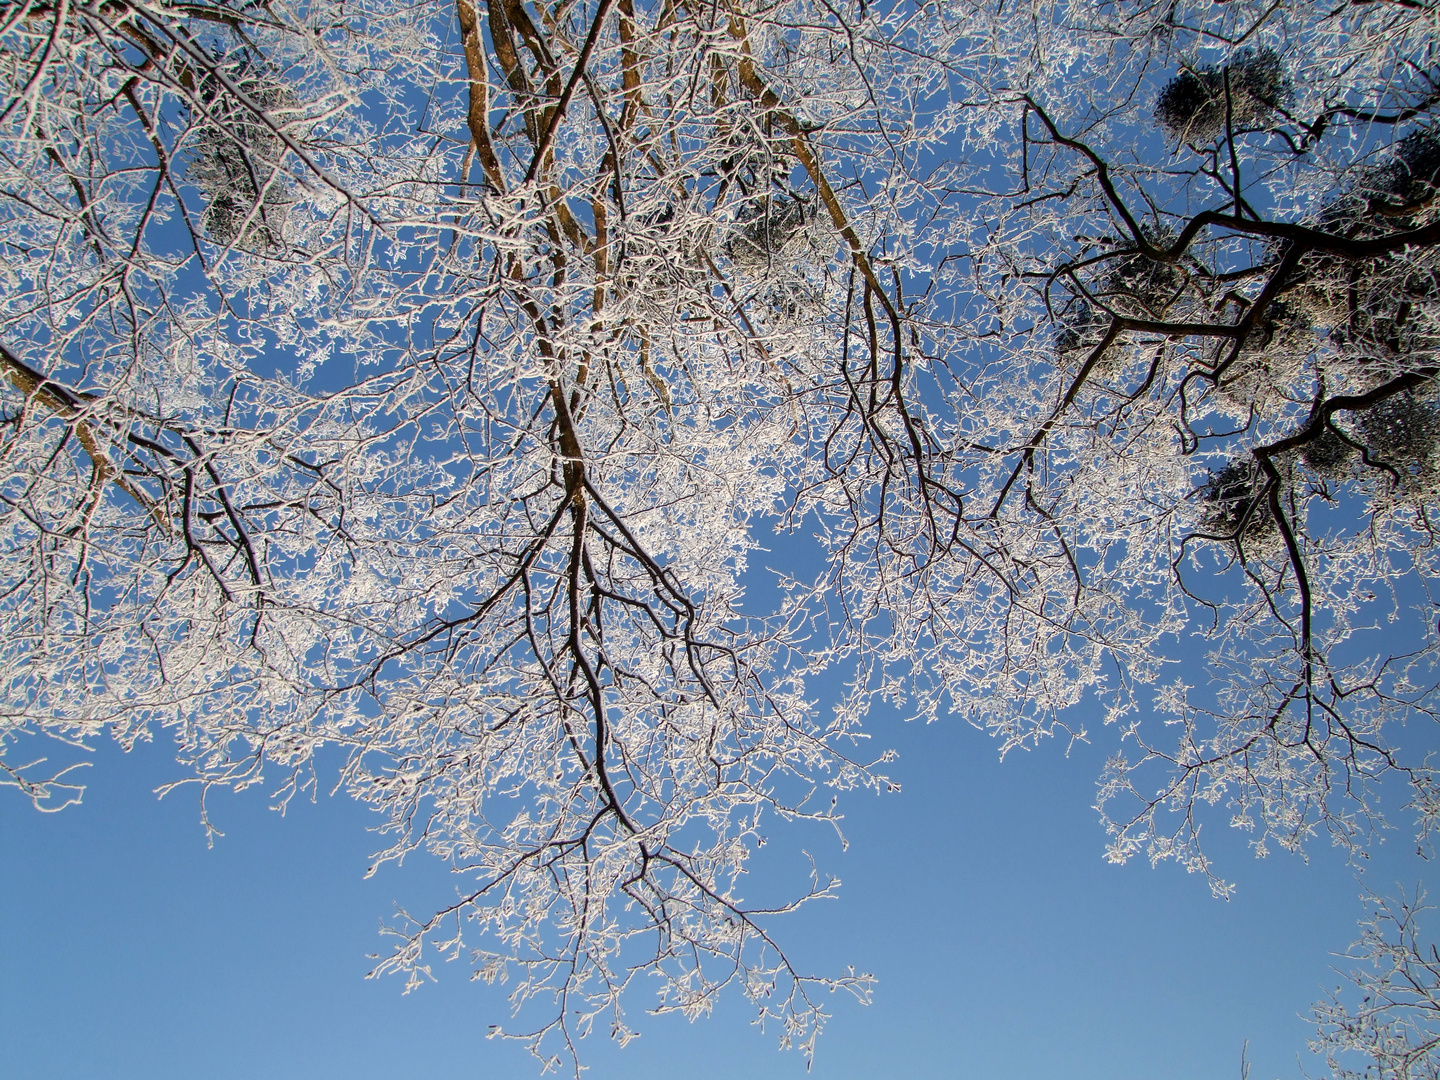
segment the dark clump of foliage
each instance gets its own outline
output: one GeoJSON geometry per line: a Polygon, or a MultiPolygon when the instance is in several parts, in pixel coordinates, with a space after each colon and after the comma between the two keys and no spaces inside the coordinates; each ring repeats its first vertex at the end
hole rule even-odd
{"type": "MultiPolygon", "coordinates": [[[[1103,283],[1103,295],[1119,302],[1137,316],[1159,317],[1176,299],[1185,286],[1186,278],[1183,270],[1174,264],[1152,260],[1139,252],[1120,258],[1111,264],[1111,268],[1103,283]]],[[[1171,238],[1167,233],[1150,237],[1151,242],[1162,247],[1170,245],[1171,238]]]]}
{"type": "MultiPolygon", "coordinates": [[[[1091,349],[1102,340],[1112,315],[1134,318],[1161,318],[1183,293],[1189,281],[1186,271],[1174,263],[1151,258],[1131,245],[1107,254],[1092,265],[1092,275],[1056,314],[1055,351],[1063,359],[1069,360],[1075,353],[1091,349]]],[[[1156,248],[1166,249],[1174,243],[1174,234],[1164,226],[1144,228],[1145,240],[1156,248]]]]}
{"type": "Polygon", "coordinates": [[[1077,353],[1092,350],[1102,339],[1109,321],[1107,316],[1082,299],[1076,299],[1066,306],[1057,316],[1057,327],[1054,345],[1056,353],[1064,360],[1070,359],[1077,353]]]}
{"type": "Polygon", "coordinates": [[[1226,65],[1201,67],[1184,71],[1167,83],[1158,97],[1154,113],[1156,122],[1182,141],[1202,141],[1214,138],[1224,130],[1226,123],[1226,85],[1228,76],[1231,120],[1238,126],[1250,127],[1265,120],[1290,94],[1291,86],[1279,56],[1273,50],[1244,48],[1238,51],[1226,65]]]}
{"type": "Polygon", "coordinates": [[[1427,464],[1440,440],[1440,410],[1433,401],[1426,400],[1408,390],[1380,402],[1361,413],[1358,419],[1358,427],[1370,457],[1394,466],[1416,467],[1427,464]]]}
{"type": "Polygon", "coordinates": [[[1327,232],[1348,237],[1381,235],[1412,223],[1406,220],[1433,201],[1440,188],[1440,138],[1434,131],[1413,131],[1394,144],[1378,163],[1362,171],[1351,187],[1325,204],[1317,220],[1318,227],[1327,232]]]}
{"type": "Polygon", "coordinates": [[[1384,208],[1393,212],[1417,209],[1433,199],[1440,185],[1440,138],[1432,131],[1414,131],[1395,144],[1388,160],[1370,173],[1365,186],[1386,200],[1384,208]]]}
{"type": "Polygon", "coordinates": [[[749,205],[737,220],[735,231],[726,247],[727,254],[738,263],[763,263],[775,256],[808,225],[815,221],[815,208],[812,202],[792,195],[788,197],[762,198],[749,205]]]}
{"type": "Polygon", "coordinates": [[[1219,470],[1211,472],[1207,481],[1199,491],[1204,505],[1200,521],[1206,532],[1230,539],[1263,536],[1273,528],[1274,522],[1264,502],[1268,480],[1256,461],[1248,456],[1233,459],[1219,470]]]}
{"type": "MultiPolygon", "coordinates": [[[[1370,260],[1350,261],[1329,252],[1307,252],[1281,283],[1288,301],[1305,310],[1316,325],[1328,327],[1330,341],[1344,351],[1351,363],[1381,363],[1394,370],[1418,370],[1432,365],[1440,342],[1435,335],[1433,318],[1425,314],[1440,295],[1440,276],[1432,257],[1419,253],[1390,253],[1370,260]]],[[[1356,172],[1344,189],[1327,199],[1312,222],[1316,230],[1349,239],[1377,239],[1418,227],[1432,219],[1440,184],[1440,135],[1430,130],[1413,131],[1376,155],[1375,160],[1356,172]]],[[[1284,244],[1275,245],[1275,261],[1283,255],[1284,244]]]]}
{"type": "MultiPolygon", "coordinates": [[[[212,76],[202,84],[199,95],[209,114],[196,126],[190,150],[188,175],[207,200],[202,224],[209,239],[222,246],[245,241],[269,248],[280,244],[287,209],[292,200],[283,177],[275,175],[284,152],[283,140],[263,118],[221,92],[220,81],[212,76]]],[[[292,94],[276,79],[258,72],[243,59],[227,73],[254,105],[267,113],[290,105],[292,94]]]]}
{"type": "Polygon", "coordinates": [[[1353,445],[1331,424],[1327,423],[1302,449],[1301,456],[1306,465],[1322,476],[1332,477],[1344,471],[1351,461],[1355,452],[1353,445]]]}

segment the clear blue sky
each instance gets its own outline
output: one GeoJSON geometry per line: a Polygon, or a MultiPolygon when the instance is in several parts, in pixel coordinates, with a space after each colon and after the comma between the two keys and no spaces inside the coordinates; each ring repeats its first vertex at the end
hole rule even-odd
{"type": "MultiPolygon", "coordinates": [[[[838,997],[811,1076],[818,1079],[970,1076],[987,1080],[1238,1080],[1241,1045],[1249,1039],[1253,1080],[1296,1076],[1309,1025],[1300,1015],[1335,976],[1329,967],[1355,933],[1357,887],[1338,852],[1317,844],[1309,863],[1281,854],[1256,862],[1238,838],[1215,836],[1222,869],[1241,886],[1231,902],[1212,901],[1204,882],[1173,867],[1107,866],[1092,799],[1107,735],[1065,757],[1057,744],[998,763],[990,741],[958,723],[907,727],[880,714],[872,727],[878,742],[898,746],[903,794],[846,798],[848,854],[821,833],[789,835],[846,882],[840,901],[810,908],[779,928],[803,967],[831,973],[849,962],[881,979],[868,1009],[838,997]]],[[[396,900],[421,908],[452,895],[454,882],[426,858],[362,882],[372,840],[367,812],[342,799],[295,805],[285,819],[268,811],[262,791],[219,798],[212,813],[227,835],[207,850],[193,795],[182,790],[159,802],[150,790],[179,771],[161,744],[123,756],[111,746],[100,752],[83,805],[43,817],[6,790],[0,803],[0,1075],[9,1080],[103,1078],[526,1078],[537,1070],[517,1047],[484,1040],[489,1023],[510,1023],[502,991],[471,983],[460,964],[436,969],[441,981],[403,998],[399,980],[366,981],[367,954],[384,948],[376,928],[396,900]]],[[[637,1017],[644,1035],[621,1052],[602,1036],[590,1039],[590,1078],[801,1078],[805,1062],[750,1026],[741,1001],[731,1000],[706,1022],[637,1017]]],[[[1379,890],[1414,885],[1424,866],[1399,832],[1372,861],[1366,877],[1379,890]]]]}

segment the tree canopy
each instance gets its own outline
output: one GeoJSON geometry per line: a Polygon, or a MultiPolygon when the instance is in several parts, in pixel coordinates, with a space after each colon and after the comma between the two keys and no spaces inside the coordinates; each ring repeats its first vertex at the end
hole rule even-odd
{"type": "MultiPolygon", "coordinates": [[[[1175,860],[1230,890],[1199,842],[1206,820],[1248,829],[1258,853],[1327,836],[1363,854],[1396,791],[1423,844],[1435,819],[1436,490],[1440,490],[1440,127],[1440,9],[1419,0],[918,4],[653,0],[259,3],[16,0],[1,9],[0,529],[3,780],[47,810],[79,797],[74,775],[34,746],[171,733],[194,782],[297,794],[334,762],[340,786],[384,815],[388,861],[425,848],[470,881],[460,900],[404,926],[381,968],[423,979],[432,956],[472,952],[482,977],[510,976],[536,1054],[568,1058],[595,1021],[627,1039],[626,988],[658,975],[662,1007],[697,1016],[731,983],[804,1048],[820,1030],[819,989],[869,990],[866,976],[818,977],[791,967],[773,917],[834,890],[821,869],[807,892],[760,910],[742,903],[736,883],[769,820],[836,826],[836,794],[889,783],[863,722],[880,698],[927,719],[952,714],[994,735],[1003,750],[1082,734],[1087,710],[1115,749],[1098,794],[1112,859],[1175,860]],[[814,546],[814,572],[785,577],[770,611],[744,599],[754,551],[775,530],[814,546]],[[842,669],[852,690],[832,712],[815,708],[805,678],[842,669]],[[1212,684],[1177,682],[1170,662],[1202,652],[1212,684]]],[[[1389,1076],[1435,1076],[1435,970],[1401,901],[1361,941],[1418,995],[1357,1016],[1337,1001],[1320,1018],[1338,1070],[1358,1050],[1389,1076]]]]}

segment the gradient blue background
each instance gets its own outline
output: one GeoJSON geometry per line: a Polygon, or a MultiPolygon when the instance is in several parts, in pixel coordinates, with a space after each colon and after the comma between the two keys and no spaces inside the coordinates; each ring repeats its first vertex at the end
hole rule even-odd
{"type": "MultiPolygon", "coordinates": [[[[1336,979],[1333,955],[1355,936],[1359,888],[1340,853],[1318,842],[1308,863],[1284,854],[1253,860],[1240,837],[1210,826],[1221,870],[1241,885],[1234,901],[1213,901],[1204,882],[1172,866],[1107,866],[1093,800],[1110,733],[1070,751],[1053,743],[998,763],[993,743],[962,724],[907,725],[880,714],[873,725],[877,744],[898,746],[902,794],[843,798],[850,851],[818,831],[790,836],[846,882],[840,900],[814,906],[778,927],[801,966],[827,973],[851,963],[880,977],[869,1008],[838,996],[811,1075],[817,1078],[959,1077],[1044,1080],[1239,1080],[1241,1047],[1248,1039],[1252,1080],[1300,1076],[1299,1056],[1312,1029],[1301,1013],[1336,979]]],[[[212,801],[212,816],[228,834],[207,850],[191,788],[157,801],[151,789],[180,774],[164,745],[98,752],[83,805],[41,816],[10,791],[0,794],[0,1074],[8,1080],[39,1078],[528,1078],[538,1072],[520,1048],[483,1038],[491,1023],[511,1024],[502,989],[471,982],[460,964],[437,966],[439,982],[402,997],[400,979],[365,980],[369,954],[385,948],[376,931],[396,900],[422,909],[451,897],[456,884],[436,861],[421,858],[362,881],[373,842],[370,813],[342,798],[292,804],[285,819],[270,811],[261,790],[212,801]]],[[[643,1036],[621,1051],[602,1034],[588,1040],[590,1078],[801,1078],[806,1062],[751,1026],[742,1001],[732,997],[707,1021],[644,1017],[642,993],[630,1002],[643,1036]]],[[[1379,849],[1364,875],[1374,889],[1413,888],[1425,869],[1402,831],[1379,849]]]]}

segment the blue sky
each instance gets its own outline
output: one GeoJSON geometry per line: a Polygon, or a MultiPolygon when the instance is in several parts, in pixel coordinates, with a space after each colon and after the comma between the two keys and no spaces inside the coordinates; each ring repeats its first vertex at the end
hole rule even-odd
{"type": "MultiPolygon", "coordinates": [[[[803,845],[845,882],[840,900],[810,908],[777,928],[802,967],[831,973],[851,963],[880,977],[872,1006],[838,998],[811,1075],[818,1078],[932,1077],[1239,1080],[1240,1050],[1248,1038],[1252,1080],[1299,1076],[1309,1003],[1337,980],[1330,965],[1355,934],[1358,887],[1338,851],[1317,843],[1308,863],[1288,855],[1251,859],[1240,836],[1213,836],[1223,871],[1241,886],[1232,902],[1213,901],[1204,882],[1172,866],[1108,866],[1092,801],[1108,732],[1069,754],[1054,743],[999,763],[988,739],[960,724],[906,725],[879,714],[873,726],[877,741],[899,747],[899,795],[853,795],[843,800],[850,851],[823,834],[777,829],[775,849],[803,845]]],[[[490,1023],[511,1023],[502,990],[471,983],[458,963],[436,969],[440,981],[404,997],[399,979],[366,981],[367,954],[384,948],[376,928],[394,904],[440,904],[456,887],[440,865],[424,857],[365,882],[369,813],[342,798],[294,805],[285,819],[269,811],[262,791],[218,797],[211,812],[226,835],[207,850],[193,792],[183,788],[159,802],[150,789],[179,773],[164,745],[122,754],[112,746],[99,751],[84,803],[57,815],[39,815],[8,791],[0,805],[0,1044],[5,1078],[208,1078],[529,1077],[538,1071],[518,1047],[484,1039],[490,1023]]],[[[707,1021],[636,1017],[643,1035],[622,1052],[601,1035],[589,1039],[590,1078],[800,1078],[805,1062],[750,1026],[741,1001],[729,1000],[707,1021]]],[[[1414,887],[1425,867],[1397,832],[1373,857],[1365,878],[1378,891],[1414,887]]]]}

